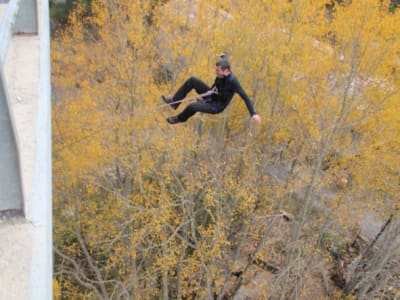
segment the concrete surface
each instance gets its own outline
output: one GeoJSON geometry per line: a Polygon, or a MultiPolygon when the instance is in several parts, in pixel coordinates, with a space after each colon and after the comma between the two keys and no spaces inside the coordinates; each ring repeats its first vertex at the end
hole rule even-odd
{"type": "Polygon", "coordinates": [[[53,260],[52,237],[52,166],[51,143],[51,109],[50,42],[49,1],[38,0],[40,48],[39,62],[40,60],[39,73],[37,112],[35,123],[36,151],[34,169],[34,180],[33,184],[34,190],[32,200],[32,208],[25,210],[25,217],[35,225],[35,244],[34,244],[30,278],[31,286],[31,292],[30,299],[35,300],[51,300],[53,296],[52,281],[53,260]]]}
{"type": "Polygon", "coordinates": [[[0,235],[1,239],[0,246],[0,300],[20,300],[30,299],[29,295],[30,293],[30,271],[32,254],[32,250],[34,242],[34,229],[32,225],[28,223],[23,219],[19,218],[5,223],[0,223],[0,235]]]}
{"type": "MultiPolygon", "coordinates": [[[[35,132],[39,85],[39,37],[18,35],[12,38],[6,59],[4,69],[12,111],[14,118],[20,153],[21,170],[25,209],[32,207],[34,166],[36,151],[36,136],[35,132]]],[[[31,275],[33,271],[32,260],[34,252],[40,244],[36,236],[38,231],[42,231],[44,227],[35,225],[21,217],[1,221],[0,226],[0,300],[13,299],[18,300],[31,299],[31,275]]]]}
{"type": "Polygon", "coordinates": [[[14,115],[11,110],[10,98],[8,96],[8,86],[5,77],[5,71],[3,67],[10,42],[13,25],[18,11],[17,1],[12,4],[2,4],[3,17],[0,21],[0,109],[0,154],[1,152],[0,161],[1,170],[0,175],[0,210],[15,209],[23,209],[23,201],[21,177],[19,163],[19,153],[17,147],[18,143],[15,132],[15,128],[14,115]]]}
{"type": "Polygon", "coordinates": [[[37,7],[37,0],[19,0],[19,5],[18,16],[15,23],[13,28],[14,32],[19,33],[38,33],[37,7]]]}
{"type": "Polygon", "coordinates": [[[0,69],[0,154],[0,210],[19,209],[21,210],[23,205],[23,198],[19,159],[15,126],[14,120],[14,116],[10,109],[9,97],[7,97],[7,87],[5,78],[2,69],[0,69]]]}
{"type": "MultiPolygon", "coordinates": [[[[50,99],[50,51],[48,5],[48,1],[42,0],[37,1],[37,10],[42,17],[38,17],[39,35],[26,34],[10,35],[12,29],[14,14],[10,15],[12,10],[8,9],[3,19],[10,19],[6,26],[0,27],[0,48],[4,50],[1,57],[0,67],[7,87],[8,100],[14,123],[20,159],[20,171],[24,196],[24,215],[19,211],[0,211],[0,300],[48,300],[52,299],[52,247],[51,202],[51,122],[50,99]]],[[[18,3],[36,3],[34,0],[9,0],[8,8],[19,8],[18,3]]],[[[6,4],[0,4],[0,16],[4,9],[6,4]]],[[[20,25],[26,21],[19,19],[20,25]]],[[[18,13],[19,16],[27,15],[18,13]]]]}
{"type": "Polygon", "coordinates": [[[34,169],[33,171],[36,153],[35,149],[36,141],[35,127],[39,87],[39,43],[40,41],[38,36],[22,35],[12,37],[5,63],[5,74],[12,111],[13,111],[20,154],[20,162],[24,200],[24,211],[30,210],[32,203],[32,198],[31,200],[34,169]]]}

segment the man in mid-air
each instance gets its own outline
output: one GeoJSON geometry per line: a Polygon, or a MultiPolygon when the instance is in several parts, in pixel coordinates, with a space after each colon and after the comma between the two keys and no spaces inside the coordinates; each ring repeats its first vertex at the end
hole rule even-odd
{"type": "Polygon", "coordinates": [[[255,111],[252,102],[240,84],[238,80],[231,71],[229,60],[223,55],[221,55],[221,59],[217,61],[215,66],[216,78],[214,84],[210,87],[202,81],[195,77],[191,77],[180,87],[172,98],[170,98],[164,95],[161,96],[164,102],[168,103],[173,109],[177,109],[180,103],[179,101],[185,98],[188,93],[193,89],[199,94],[207,94],[202,101],[189,104],[181,113],[175,116],[171,116],[167,118],[167,123],[174,124],[185,122],[197,112],[213,114],[221,113],[229,104],[235,93],[239,94],[244,101],[251,116],[251,120],[257,123],[261,123],[261,118],[255,111]]]}

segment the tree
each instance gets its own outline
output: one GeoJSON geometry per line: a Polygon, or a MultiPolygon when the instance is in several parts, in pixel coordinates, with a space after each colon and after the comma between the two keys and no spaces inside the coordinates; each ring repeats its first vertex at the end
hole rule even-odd
{"type": "MultiPolygon", "coordinates": [[[[323,284],[316,285],[316,276],[332,265],[329,252],[321,251],[322,238],[330,232],[338,232],[348,240],[352,229],[365,211],[378,210],[383,219],[394,210],[398,193],[396,161],[399,138],[398,106],[399,88],[396,55],[399,44],[396,28],[400,28],[397,12],[389,13],[389,2],[343,2],[327,17],[324,1],[207,1],[99,1],[91,1],[91,14],[84,14],[85,7],[78,6],[70,16],[68,27],[53,39],[52,50],[54,92],[56,96],[53,109],[55,278],[62,297],[121,299],[174,298],[226,299],[240,295],[253,281],[259,297],[277,296],[283,299],[323,298],[323,284]],[[216,116],[198,115],[187,123],[172,127],[165,122],[165,117],[172,112],[158,100],[162,93],[171,93],[191,74],[212,83],[215,60],[219,52],[228,52],[235,72],[256,104],[257,111],[263,116],[263,124],[256,128],[249,122],[245,105],[235,99],[224,113],[216,116]],[[265,284],[259,279],[260,273],[271,275],[265,284]]],[[[393,227],[377,244],[392,250],[380,261],[379,251],[367,256],[369,266],[380,266],[372,278],[358,271],[348,283],[348,293],[375,295],[388,288],[395,273],[396,243],[388,236],[397,230],[393,227]]]]}

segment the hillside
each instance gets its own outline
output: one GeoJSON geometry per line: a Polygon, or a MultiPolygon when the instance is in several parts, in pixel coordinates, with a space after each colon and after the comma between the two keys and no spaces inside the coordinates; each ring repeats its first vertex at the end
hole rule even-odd
{"type": "Polygon", "coordinates": [[[324,1],[137,1],[98,1],[75,7],[66,26],[55,33],[52,41],[53,131],[55,289],[57,299],[338,299],[397,299],[400,295],[399,262],[400,230],[399,217],[400,113],[399,10],[393,9],[390,1],[341,1],[330,6],[324,1]],[[220,52],[228,53],[233,71],[252,100],[263,122],[258,125],[250,122],[248,110],[238,95],[221,115],[197,114],[185,123],[170,125],[164,119],[181,111],[184,104],[175,112],[161,101],[161,94],[172,95],[187,78],[195,75],[210,84],[214,81],[215,63],[220,52]]]}

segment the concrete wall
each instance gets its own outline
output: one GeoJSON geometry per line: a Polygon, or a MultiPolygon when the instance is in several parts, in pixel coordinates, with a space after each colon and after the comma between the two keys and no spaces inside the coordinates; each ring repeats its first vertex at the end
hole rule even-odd
{"type": "Polygon", "coordinates": [[[31,222],[37,226],[36,237],[38,244],[36,248],[33,252],[31,278],[31,299],[52,299],[52,272],[53,268],[52,233],[52,176],[51,123],[51,97],[50,42],[49,1],[38,0],[40,45],[39,94],[37,110],[36,130],[36,155],[34,167],[34,185],[33,202],[38,204],[32,206],[31,212],[26,211],[26,216],[31,222]]]}
{"type": "Polygon", "coordinates": [[[37,5],[35,0],[20,0],[20,7],[18,13],[17,21],[14,27],[14,33],[37,33],[38,31],[37,5]]]}
{"type": "Polygon", "coordinates": [[[0,167],[0,210],[18,209],[22,209],[23,199],[18,152],[15,133],[15,129],[13,125],[12,115],[9,109],[7,93],[4,85],[5,81],[2,70],[0,68],[0,167]]]}
{"type": "Polygon", "coordinates": [[[18,148],[17,137],[15,130],[14,116],[11,107],[7,84],[4,73],[4,63],[12,35],[12,29],[15,23],[16,17],[18,10],[18,0],[10,3],[1,5],[7,5],[1,21],[0,22],[0,210],[23,209],[23,197],[18,148]]]}
{"type": "Polygon", "coordinates": [[[23,299],[52,300],[52,189],[51,166],[51,113],[49,2],[45,0],[10,0],[4,4],[0,2],[0,147],[0,212],[11,208],[22,209],[23,217],[8,220],[0,219],[0,230],[4,243],[0,243],[0,299],[23,299]]]}

